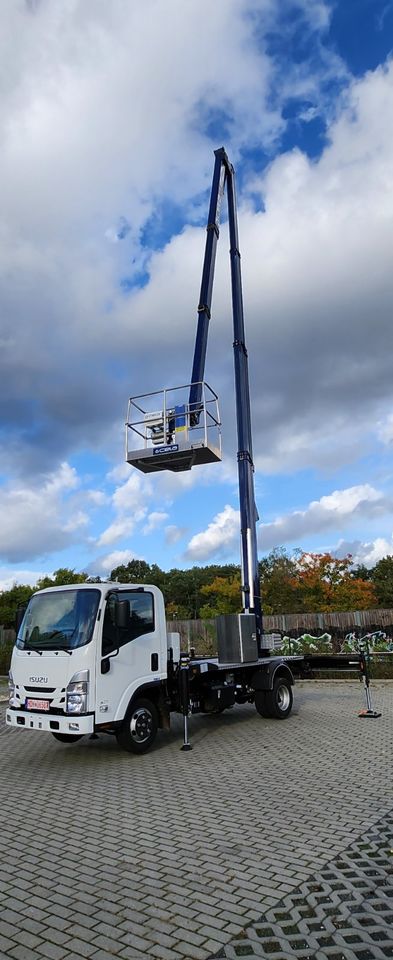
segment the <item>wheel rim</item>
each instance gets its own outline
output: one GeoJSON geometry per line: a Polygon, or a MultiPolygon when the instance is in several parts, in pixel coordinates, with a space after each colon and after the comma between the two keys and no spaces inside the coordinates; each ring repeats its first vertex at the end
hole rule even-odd
{"type": "Polygon", "coordinates": [[[285,684],[281,684],[277,690],[277,702],[278,706],[281,711],[286,711],[290,705],[290,690],[285,684]]]}
{"type": "Polygon", "coordinates": [[[145,707],[141,707],[134,712],[131,718],[130,727],[130,732],[133,739],[136,743],[141,744],[147,741],[151,735],[153,727],[153,717],[150,711],[145,707]]]}

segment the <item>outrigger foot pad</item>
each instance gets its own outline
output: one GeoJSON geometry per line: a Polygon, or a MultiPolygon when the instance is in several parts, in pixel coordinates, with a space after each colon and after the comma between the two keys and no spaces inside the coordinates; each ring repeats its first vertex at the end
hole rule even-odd
{"type": "Polygon", "coordinates": [[[364,709],[359,712],[358,716],[361,718],[377,718],[381,717],[381,713],[371,709],[364,709]]]}
{"type": "Polygon", "coordinates": [[[191,751],[192,749],[192,748],[191,744],[187,743],[184,743],[181,748],[181,751],[191,751]]]}

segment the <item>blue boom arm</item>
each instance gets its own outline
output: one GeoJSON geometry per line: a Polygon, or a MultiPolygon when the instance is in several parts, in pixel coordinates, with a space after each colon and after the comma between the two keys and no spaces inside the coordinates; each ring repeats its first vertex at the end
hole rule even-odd
{"type": "Polygon", "coordinates": [[[258,643],[261,650],[262,614],[259,580],[256,527],[258,516],[255,502],[248,362],[245,338],[240,256],[238,237],[235,173],[224,149],[215,150],[215,163],[211,194],[203,270],[198,313],[198,321],[189,400],[191,411],[195,411],[194,418],[198,418],[198,407],[201,401],[209,323],[211,312],[212,293],[222,198],[226,187],[227,192],[230,246],[231,277],[234,349],[235,388],[238,447],[237,459],[238,463],[241,539],[243,608],[246,613],[254,613],[256,617],[258,643]]]}

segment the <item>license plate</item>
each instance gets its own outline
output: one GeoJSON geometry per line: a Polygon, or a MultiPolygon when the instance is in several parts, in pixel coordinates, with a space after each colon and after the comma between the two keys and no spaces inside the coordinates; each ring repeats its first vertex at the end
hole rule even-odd
{"type": "Polygon", "coordinates": [[[27,709],[34,710],[45,711],[49,711],[49,700],[30,699],[26,699],[26,705],[27,709]]]}

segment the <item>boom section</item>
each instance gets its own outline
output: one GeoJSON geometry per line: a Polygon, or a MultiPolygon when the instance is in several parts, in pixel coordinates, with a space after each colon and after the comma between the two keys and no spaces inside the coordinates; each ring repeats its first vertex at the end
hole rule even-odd
{"type": "Polygon", "coordinates": [[[195,421],[198,417],[202,394],[209,326],[210,319],[217,246],[219,235],[221,208],[229,162],[224,148],[215,151],[215,161],[208,217],[207,232],[198,310],[198,319],[190,388],[189,400],[190,410],[194,411],[193,416],[195,421]]]}

